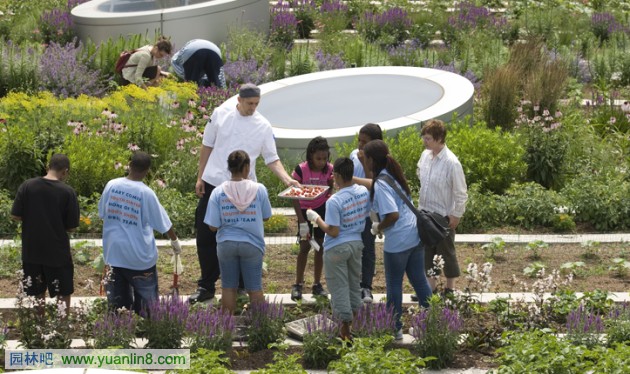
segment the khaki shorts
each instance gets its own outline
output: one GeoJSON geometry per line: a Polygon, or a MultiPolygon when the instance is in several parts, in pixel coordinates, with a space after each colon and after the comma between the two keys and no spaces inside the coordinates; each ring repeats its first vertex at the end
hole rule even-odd
{"type": "Polygon", "coordinates": [[[435,271],[436,275],[443,273],[447,278],[454,278],[459,277],[461,273],[457,259],[454,241],[455,237],[455,230],[449,230],[449,236],[438,245],[434,247],[429,247],[425,246],[424,250],[425,256],[425,270],[428,271],[433,268],[433,260],[435,255],[441,255],[444,261],[444,266],[443,271],[435,271]]]}

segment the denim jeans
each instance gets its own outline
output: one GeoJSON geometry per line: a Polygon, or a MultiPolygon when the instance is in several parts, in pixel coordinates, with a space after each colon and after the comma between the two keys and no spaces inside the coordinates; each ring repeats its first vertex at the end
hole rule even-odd
{"type": "Polygon", "coordinates": [[[331,302],[333,314],[345,322],[350,322],[353,318],[353,311],[358,311],[361,307],[362,303],[359,282],[361,267],[361,257],[363,245],[361,241],[350,241],[352,242],[343,243],[326,250],[323,255],[326,280],[327,285],[331,295],[331,302]]]}
{"type": "Polygon", "coordinates": [[[117,267],[112,267],[111,278],[107,284],[107,298],[110,305],[116,309],[125,308],[129,310],[133,309],[136,313],[140,313],[142,309],[146,308],[148,304],[158,299],[158,279],[156,265],[146,270],[134,270],[117,267]]]}
{"type": "Polygon", "coordinates": [[[365,288],[372,289],[372,283],[375,271],[375,236],[371,232],[372,223],[371,219],[367,216],[365,227],[361,235],[364,247],[362,251],[361,269],[362,271],[360,288],[365,288]]]}
{"type": "Polygon", "coordinates": [[[396,317],[396,328],[401,330],[402,326],[401,318],[402,312],[402,285],[405,272],[419,299],[420,306],[428,307],[428,300],[431,296],[431,290],[424,271],[424,250],[422,244],[419,245],[399,253],[394,253],[384,252],[384,262],[386,281],[386,287],[387,307],[393,306],[396,317]]]}
{"type": "Polygon", "coordinates": [[[262,291],[262,285],[263,252],[258,248],[250,243],[237,241],[225,241],[217,244],[217,253],[222,276],[222,288],[237,288],[239,284],[239,277],[242,277],[246,291],[262,291]]]}

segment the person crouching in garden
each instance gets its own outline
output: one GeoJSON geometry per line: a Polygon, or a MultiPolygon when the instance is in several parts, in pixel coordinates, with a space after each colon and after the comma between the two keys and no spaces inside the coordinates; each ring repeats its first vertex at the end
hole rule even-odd
{"type": "Polygon", "coordinates": [[[266,186],[248,179],[250,168],[250,158],[244,150],[236,150],[229,154],[227,162],[231,175],[231,179],[222,183],[211,192],[204,220],[211,230],[217,231],[217,252],[222,280],[222,307],[232,313],[236,310],[237,290],[239,282],[239,276],[242,275],[245,289],[248,293],[252,303],[264,303],[264,295],[262,289],[262,268],[265,249],[263,221],[268,220],[271,216],[271,207],[266,186]]]}
{"type": "Polygon", "coordinates": [[[342,322],[339,336],[344,340],[351,340],[350,326],[353,318],[361,307],[362,303],[360,286],[362,253],[363,247],[362,235],[369,207],[369,193],[367,188],[353,183],[353,161],[348,158],[340,158],[335,161],[333,169],[334,180],[339,189],[326,203],[325,222],[316,211],[310,209],[306,211],[307,219],[319,227],[325,232],[324,245],[324,267],[327,285],[331,294],[331,301],[333,312],[342,322]]]}
{"type": "Polygon", "coordinates": [[[151,155],[141,151],[134,153],[129,164],[129,176],[111,180],[107,183],[98,205],[99,215],[103,220],[103,249],[104,261],[110,268],[111,272],[107,281],[107,298],[110,306],[117,310],[122,308],[133,309],[137,313],[147,309],[149,304],[158,299],[158,278],[156,265],[158,256],[156,243],[153,230],[167,234],[170,239],[173,251],[177,254],[181,253],[181,246],[174,231],[169,217],[153,191],[143,181],[149,171],[151,164],[151,155]]]}

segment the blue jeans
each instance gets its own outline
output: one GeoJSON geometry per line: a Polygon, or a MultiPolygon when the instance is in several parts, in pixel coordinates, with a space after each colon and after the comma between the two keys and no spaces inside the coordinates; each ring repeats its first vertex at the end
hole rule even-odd
{"type": "Polygon", "coordinates": [[[107,284],[107,298],[110,305],[116,309],[125,308],[129,310],[133,309],[136,313],[140,313],[142,309],[145,309],[152,302],[158,300],[158,279],[156,265],[146,270],[134,270],[117,267],[112,267],[111,279],[107,284]]]}
{"type": "Polygon", "coordinates": [[[263,252],[255,246],[247,242],[231,241],[224,241],[217,244],[217,252],[222,278],[222,288],[237,288],[239,284],[239,277],[242,276],[244,286],[247,291],[262,291],[262,278],[263,252]]]}
{"type": "Polygon", "coordinates": [[[398,253],[394,253],[384,252],[384,262],[386,281],[386,287],[387,307],[393,306],[396,317],[396,328],[401,330],[402,326],[401,318],[402,312],[402,285],[405,272],[409,280],[419,298],[419,304],[424,307],[428,307],[428,300],[431,296],[431,290],[424,271],[424,249],[421,243],[420,245],[398,253]]]}

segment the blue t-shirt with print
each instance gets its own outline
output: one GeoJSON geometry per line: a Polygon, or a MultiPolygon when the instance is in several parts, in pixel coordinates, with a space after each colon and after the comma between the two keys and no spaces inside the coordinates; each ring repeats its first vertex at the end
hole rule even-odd
{"type": "MultiPolygon", "coordinates": [[[[394,224],[384,230],[384,252],[397,253],[402,252],[418,245],[420,240],[416,226],[416,216],[407,206],[392,187],[382,180],[377,180],[374,186],[374,197],[372,207],[378,214],[381,222],[387,214],[397,212],[399,213],[399,218],[394,224]]],[[[384,168],[379,175],[385,174],[390,176],[395,182],[399,189],[403,190],[400,185],[384,168]]]]}
{"type": "Polygon", "coordinates": [[[358,157],[358,153],[359,151],[360,150],[356,149],[351,152],[351,153],[349,157],[353,162],[354,166],[354,169],[353,176],[361,178],[365,178],[365,172],[362,164],[358,157]]]}
{"type": "Polygon", "coordinates": [[[265,249],[263,220],[271,217],[272,212],[267,190],[265,186],[258,182],[258,190],[255,198],[249,206],[242,213],[232,204],[223,190],[222,185],[217,186],[212,192],[210,196],[204,220],[204,222],[210,226],[218,228],[217,237],[217,242],[233,241],[246,242],[250,243],[258,248],[264,253],[265,249]]]}
{"type": "Polygon", "coordinates": [[[156,264],[158,256],[157,248],[153,231],[164,233],[170,229],[172,224],[165,210],[152,190],[141,181],[133,181],[124,177],[109,181],[104,190],[98,205],[99,215],[103,220],[103,251],[105,263],[111,266],[135,270],[144,270],[150,268],[156,264]]]}
{"type": "Polygon", "coordinates": [[[363,186],[354,184],[350,186],[343,188],[337,192],[327,201],[326,206],[325,222],[329,225],[339,227],[339,234],[335,239],[326,233],[324,240],[324,249],[327,250],[341,244],[352,241],[361,241],[361,234],[365,226],[365,220],[369,213],[369,191],[363,186]]]}

